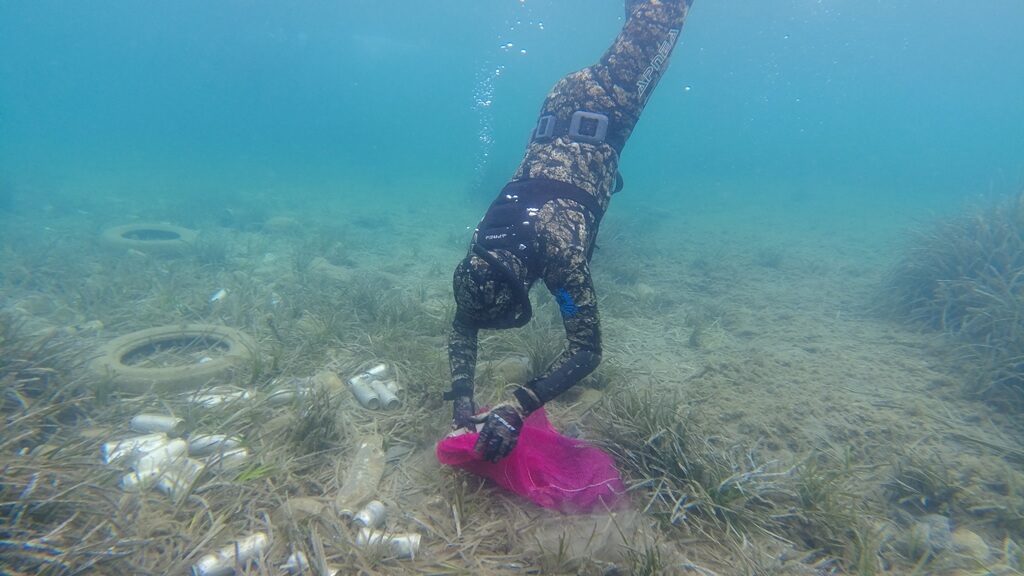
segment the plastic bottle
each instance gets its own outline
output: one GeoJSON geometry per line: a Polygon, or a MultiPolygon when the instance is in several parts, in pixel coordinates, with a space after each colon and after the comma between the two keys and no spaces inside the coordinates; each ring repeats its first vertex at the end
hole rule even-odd
{"type": "Polygon", "coordinates": [[[382,439],[378,436],[372,435],[364,438],[361,442],[359,448],[354,457],[347,467],[339,465],[337,475],[339,482],[345,478],[335,498],[335,509],[341,517],[352,518],[374,495],[383,474],[385,463],[385,455],[382,448],[382,439]]]}

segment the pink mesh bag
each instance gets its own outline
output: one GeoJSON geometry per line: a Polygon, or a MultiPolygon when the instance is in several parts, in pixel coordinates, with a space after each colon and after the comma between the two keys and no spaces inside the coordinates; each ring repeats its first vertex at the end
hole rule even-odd
{"type": "Polygon", "coordinates": [[[496,463],[487,462],[473,451],[479,434],[474,432],[449,437],[438,443],[437,454],[440,463],[457,467],[494,481],[501,486],[543,507],[573,514],[581,514],[623,507],[626,503],[625,488],[620,475],[611,457],[601,450],[581,440],[561,435],[550,424],[542,407],[525,420],[517,446],[508,457],[496,463]]]}

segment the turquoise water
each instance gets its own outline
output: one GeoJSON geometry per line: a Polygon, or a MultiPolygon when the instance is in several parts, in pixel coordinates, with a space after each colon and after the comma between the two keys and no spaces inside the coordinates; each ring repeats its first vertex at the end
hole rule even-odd
{"type": "MultiPolygon", "coordinates": [[[[6,0],[0,4],[0,183],[5,207],[12,209],[110,196],[140,204],[193,194],[213,203],[243,201],[252,190],[304,205],[322,195],[437,203],[473,201],[483,207],[517,164],[546,90],[564,73],[589,65],[602,53],[622,23],[620,0],[369,1],[255,2],[147,2],[6,0]]],[[[931,210],[982,194],[1015,192],[1024,184],[1024,7],[1018,0],[857,2],[836,0],[696,1],[668,73],[624,153],[621,167],[629,187],[622,204],[696,202],[722,195],[793,202],[849,192],[931,210]]]]}
{"type": "MultiPolygon", "coordinates": [[[[199,321],[240,329],[262,342],[250,384],[264,390],[329,369],[344,378],[380,360],[401,368],[407,411],[390,415],[354,411],[354,400],[342,400],[345,426],[379,426],[398,447],[417,442],[381,490],[409,519],[426,518],[441,528],[425,536],[422,558],[390,574],[446,570],[462,527],[486,532],[480,558],[507,555],[509,573],[521,573],[524,547],[560,526],[537,528],[533,511],[503,522],[460,523],[448,484],[429,451],[448,430],[444,341],[452,313],[451,272],[465,253],[475,222],[516,167],[544,96],[559,77],[597,61],[622,24],[622,0],[401,0],[219,1],[0,0],[0,327],[13,346],[0,352],[0,380],[11,387],[1,408],[19,415],[1,441],[12,461],[0,488],[16,499],[80,503],[86,512],[62,515],[45,506],[9,506],[26,538],[64,541],[131,555],[118,573],[162,572],[263,524],[288,494],[333,495],[336,471],[352,446],[341,446],[311,466],[303,455],[277,471],[261,464],[295,453],[284,406],[204,413],[192,433],[222,432],[218,418],[237,424],[261,459],[253,482],[238,480],[239,507],[218,476],[203,489],[204,506],[154,508],[153,522],[122,522],[114,532],[92,522],[124,513],[121,496],[95,498],[94,489],[120,494],[114,472],[93,479],[103,429],[117,439],[142,405],[194,415],[178,397],[105,400],[110,377],[84,365],[116,337],[142,329],[199,321]],[[149,220],[198,230],[196,244],[182,255],[109,240],[110,227],[149,220]],[[22,410],[38,382],[77,382],[102,384],[73,398],[87,428],[56,429],[49,409],[22,410]],[[49,379],[50,361],[68,368],[49,379]],[[49,453],[70,436],[67,452],[49,453]],[[206,517],[226,527],[207,530],[206,517]]],[[[943,351],[938,334],[876,316],[875,299],[908,225],[982,197],[1020,193],[1024,180],[1024,1],[696,0],[672,63],[625,150],[620,167],[627,183],[603,222],[594,271],[603,316],[604,360],[596,379],[609,396],[648,389],[682,422],[698,409],[710,460],[741,456],[760,471],[842,452],[859,468],[835,489],[863,496],[864,520],[904,520],[892,512],[934,505],[933,499],[885,496],[902,460],[910,473],[932,465],[964,490],[940,505],[955,524],[982,532],[1000,562],[1020,569],[1020,416],[971,398],[976,360],[943,351]]],[[[562,342],[558,309],[541,288],[533,291],[538,310],[529,330],[486,336],[480,360],[497,361],[509,350],[539,358],[562,342]]],[[[722,525],[694,518],[693,532],[660,531],[672,551],[725,564],[742,552],[768,560],[767,548],[731,546],[722,525]]],[[[552,406],[564,423],[589,434],[588,413],[604,392],[580,385],[552,406]]],[[[469,497],[491,517],[509,515],[509,502],[479,491],[469,497]]],[[[803,522],[792,530],[756,529],[816,549],[803,522]]],[[[488,374],[477,396],[494,405],[506,391],[488,374]]],[[[631,471],[638,504],[652,482],[631,471]]],[[[91,563],[94,556],[70,553],[52,558],[91,563]]],[[[638,517],[648,527],[660,504],[638,517]]],[[[601,431],[604,441],[634,433],[601,431]]],[[[34,544],[29,558],[45,561],[34,544]]]]}

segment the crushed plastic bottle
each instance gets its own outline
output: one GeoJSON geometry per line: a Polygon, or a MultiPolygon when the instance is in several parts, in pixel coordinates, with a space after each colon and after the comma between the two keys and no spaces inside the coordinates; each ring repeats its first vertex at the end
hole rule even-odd
{"type": "Polygon", "coordinates": [[[372,435],[364,438],[361,442],[359,448],[354,457],[347,467],[340,463],[337,472],[338,481],[341,486],[335,498],[335,510],[341,517],[352,518],[375,494],[379,483],[383,475],[385,464],[385,456],[382,446],[382,439],[378,436],[372,435]]]}

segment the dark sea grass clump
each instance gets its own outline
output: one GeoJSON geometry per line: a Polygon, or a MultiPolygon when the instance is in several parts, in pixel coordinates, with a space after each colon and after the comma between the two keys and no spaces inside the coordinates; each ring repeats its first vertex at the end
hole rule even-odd
{"type": "Polygon", "coordinates": [[[115,534],[119,528],[112,512],[117,507],[105,486],[113,483],[112,475],[96,466],[95,447],[71,431],[86,419],[75,394],[76,382],[66,377],[77,361],[74,349],[53,333],[35,334],[28,332],[25,323],[7,311],[0,311],[0,574],[76,574],[80,573],[139,574],[130,564],[123,568],[114,565],[138,545],[134,543],[123,544],[115,534]]]}
{"type": "Polygon", "coordinates": [[[953,336],[963,345],[967,360],[980,368],[971,393],[1009,392],[1018,397],[1019,407],[1024,409],[1024,193],[1014,197],[970,208],[963,215],[937,222],[930,227],[914,232],[906,254],[889,275],[883,299],[884,306],[903,319],[918,325],[943,331],[953,336]]]}

